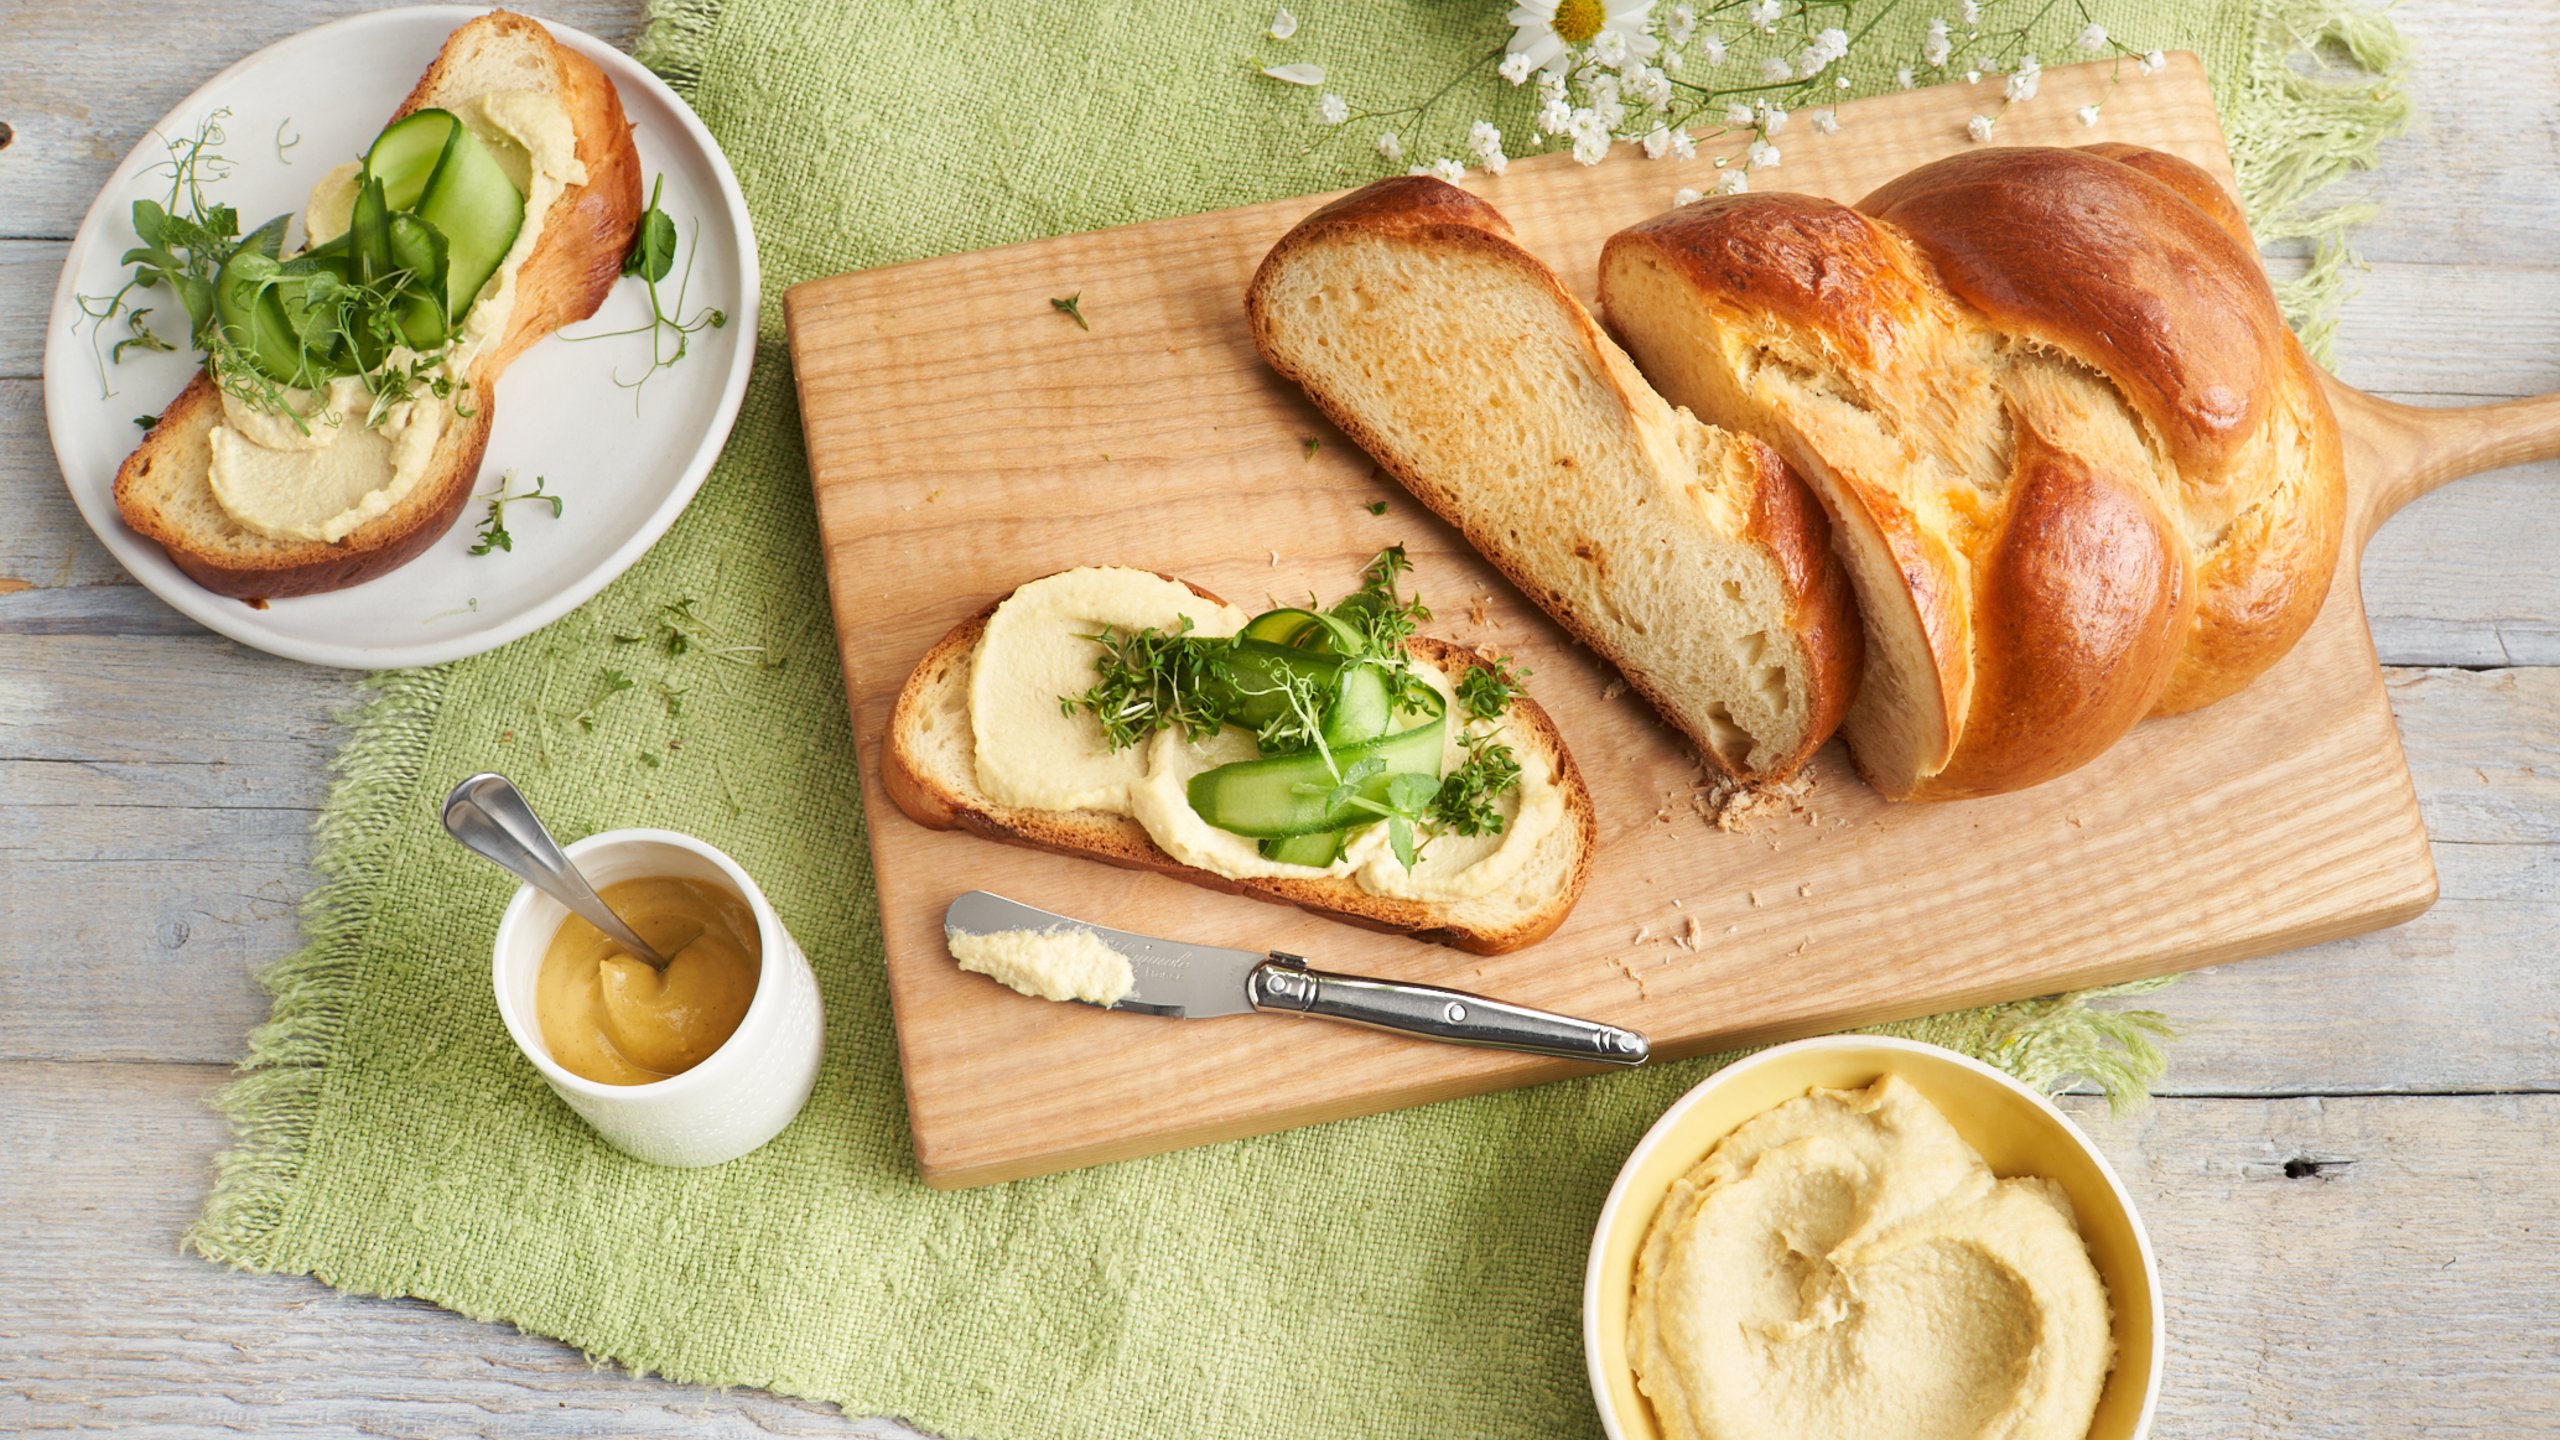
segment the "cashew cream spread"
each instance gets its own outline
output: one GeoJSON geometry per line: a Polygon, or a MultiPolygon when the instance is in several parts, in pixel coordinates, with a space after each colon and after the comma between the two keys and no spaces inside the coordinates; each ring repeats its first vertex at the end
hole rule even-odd
{"type": "MultiPolygon", "coordinates": [[[[538,243],[549,211],[564,189],[588,178],[576,154],[575,126],[557,97],[543,90],[492,91],[448,107],[490,150],[526,198],[523,224],[498,270],[471,305],[438,368],[452,385],[442,397],[425,384],[412,385],[409,397],[373,413],[374,399],[361,376],[338,377],[321,391],[281,390],[290,415],[223,391],[223,419],[211,433],[210,486],[219,505],[242,526],[273,539],[336,542],[402,503],[425,475],[459,399],[468,406],[473,365],[487,346],[505,336],[517,304],[518,274],[538,243]]],[[[309,243],[321,244],[347,230],[361,166],[350,162],[333,170],[314,187],[304,222],[309,243]]],[[[395,350],[387,364],[403,368],[417,357],[395,350]]]]}
{"type": "Polygon", "coordinates": [[[1910,1083],[1890,1075],[1861,1090],[1817,1090],[1756,1116],[1724,1139],[1666,1195],[1639,1256],[1628,1345],[1639,1382],[1666,1440],[1792,1440],[1831,1436],[1873,1440],[2083,1440],[2114,1358],[2109,1299],[2059,1184],[2039,1178],[2001,1179],[1910,1083]]]}
{"type": "Polygon", "coordinates": [[[1083,1001],[1107,1007],[1127,997],[1136,983],[1130,959],[1086,929],[1064,927],[1050,930],[1010,930],[975,934],[946,930],[947,947],[961,969],[983,974],[1025,995],[1056,1001],[1083,1001]]]}
{"type": "MultiPolygon", "coordinates": [[[[1383,824],[1361,830],[1332,865],[1322,868],[1277,862],[1261,854],[1255,840],[1216,828],[1189,804],[1186,787],[1192,775],[1258,753],[1251,733],[1232,726],[1195,745],[1174,729],[1114,752],[1091,714],[1065,712],[1059,700],[1093,686],[1099,646],[1088,637],[1110,626],[1125,634],[1149,626],[1167,630],[1188,616],[1195,634],[1232,637],[1252,618],[1243,610],[1204,599],[1180,583],[1131,567],[1087,567],[1044,578],[1016,590],[990,617],[975,652],[969,698],[978,788],[1000,805],[1030,809],[1095,811],[1134,817],[1157,846],[1181,863],[1231,878],[1348,876],[1372,894],[1428,902],[1460,901],[1484,895],[1516,877],[1562,819],[1564,806],[1551,762],[1539,745],[1514,745],[1522,772],[1519,785],[1496,804],[1505,821],[1501,833],[1470,837],[1446,832],[1432,837],[1409,872],[1393,855],[1383,824]]],[[[1458,729],[1462,710],[1452,701],[1444,771],[1463,762],[1458,729]]],[[[1418,660],[1415,671],[1449,699],[1451,679],[1418,660]]],[[[1475,729],[1503,735],[1505,721],[1475,729]]]]}

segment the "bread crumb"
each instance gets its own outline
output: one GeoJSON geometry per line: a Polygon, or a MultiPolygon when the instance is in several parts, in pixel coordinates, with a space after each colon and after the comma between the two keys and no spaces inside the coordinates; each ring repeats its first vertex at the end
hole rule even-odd
{"type": "Polygon", "coordinates": [[[1602,690],[1601,697],[1604,702],[1617,700],[1625,693],[1628,687],[1624,679],[1616,679],[1609,682],[1602,690]]]}
{"type": "Polygon", "coordinates": [[[1812,889],[1809,883],[1799,884],[1798,893],[1800,897],[1807,898],[1811,897],[1812,893],[1812,889]]]}
{"type": "Polygon", "coordinates": [[[1488,608],[1489,596],[1479,596],[1468,601],[1467,618],[1471,624],[1482,627],[1488,623],[1488,608]]]}
{"type": "Polygon", "coordinates": [[[1684,908],[1684,904],[1682,900],[1675,898],[1671,903],[1675,909],[1679,909],[1684,908]]]}
{"type": "Polygon", "coordinates": [[[1633,943],[1645,943],[1650,937],[1651,932],[1649,924],[1638,927],[1633,936],[1633,943]]]}
{"type": "Polygon", "coordinates": [[[1689,916],[1685,936],[1685,944],[1692,950],[1697,949],[1704,939],[1704,927],[1697,917],[1689,916]]]}
{"type": "Polygon", "coordinates": [[[1745,833],[1764,819],[1791,814],[1802,817],[1809,826],[1819,822],[1807,803],[1819,783],[1809,770],[1783,780],[1757,783],[1742,782],[1725,776],[1706,776],[1702,765],[1702,785],[1693,797],[1692,806],[1725,833],[1745,833]]]}
{"type": "Polygon", "coordinates": [[[1757,908],[1761,906],[1762,902],[1757,890],[1747,891],[1749,903],[1753,908],[1757,908]]]}
{"type": "Polygon", "coordinates": [[[1276,568],[1280,556],[1275,548],[1268,551],[1268,565],[1272,568],[1276,568]]]}

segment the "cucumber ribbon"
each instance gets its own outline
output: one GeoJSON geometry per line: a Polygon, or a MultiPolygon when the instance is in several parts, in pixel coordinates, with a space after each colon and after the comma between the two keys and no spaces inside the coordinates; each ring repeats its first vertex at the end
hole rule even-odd
{"type": "Polygon", "coordinates": [[[383,363],[393,341],[423,352],[445,343],[511,249],[524,221],[525,199],[489,148],[449,111],[425,108],[397,121],[379,135],[365,157],[346,233],[289,259],[279,258],[288,216],[278,216],[252,232],[215,280],[215,314],[232,344],[267,380],[312,389],[338,376],[364,373],[383,363]],[[342,293],[358,286],[389,293],[390,333],[342,323],[342,293]]]}

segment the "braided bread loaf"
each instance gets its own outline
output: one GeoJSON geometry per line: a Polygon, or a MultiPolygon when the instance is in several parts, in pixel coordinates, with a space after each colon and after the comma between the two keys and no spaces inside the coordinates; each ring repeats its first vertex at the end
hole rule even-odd
{"type": "Polygon", "coordinates": [[[2285,326],[2236,204],[2204,171],[2161,153],[2112,144],[2083,150],[2008,148],[1970,152],[1914,170],[1851,207],[1797,194],[1740,195],[1695,202],[1612,237],[1602,259],[1601,294],[1608,320],[1664,396],[1708,421],[1768,438],[1823,496],[1866,623],[1865,672],[1842,730],[1863,773],[1889,797],[1942,799],[2012,791],[2078,768],[2151,713],[2189,711],[2238,691],[2281,658],[2309,626],[2331,585],[2344,499],[2339,434],[2313,367],[2285,326]]]}

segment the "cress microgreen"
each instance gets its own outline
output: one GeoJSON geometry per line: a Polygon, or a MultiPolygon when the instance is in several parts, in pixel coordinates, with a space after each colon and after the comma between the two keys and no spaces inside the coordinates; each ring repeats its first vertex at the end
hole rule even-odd
{"type": "Polygon", "coordinates": [[[1471,667],[1459,678],[1454,690],[1460,707],[1470,719],[1489,722],[1499,719],[1511,706],[1529,672],[1516,667],[1508,656],[1494,656],[1483,665],[1471,667]]]}
{"type": "Polygon", "coordinates": [[[1522,770],[1512,749],[1489,734],[1467,734],[1460,741],[1466,759],[1438,783],[1428,801],[1429,818],[1435,829],[1471,836],[1502,833],[1506,823],[1496,806],[1501,797],[1519,786],[1522,770]]]}
{"type": "Polygon", "coordinates": [[[554,519],[563,513],[563,497],[546,492],[546,479],[538,475],[531,489],[519,492],[512,489],[514,476],[512,471],[503,473],[497,487],[479,497],[487,502],[488,512],[478,527],[478,540],[467,552],[474,556],[485,555],[494,550],[512,552],[512,536],[504,522],[507,504],[528,501],[547,502],[554,519]]]}
{"type": "Polygon", "coordinates": [[[1215,734],[1227,722],[1233,693],[1224,654],[1228,644],[1191,635],[1192,619],[1183,615],[1172,628],[1146,627],[1130,633],[1108,625],[1101,632],[1080,636],[1102,647],[1095,661],[1097,684],[1079,695],[1059,697],[1063,714],[1093,713],[1113,751],[1128,748],[1166,728],[1179,728],[1194,743],[1215,734]]]}
{"type": "Polygon", "coordinates": [[[619,274],[642,279],[652,314],[647,322],[618,330],[560,337],[567,341],[582,342],[642,334],[650,336],[650,365],[635,379],[625,381],[617,371],[614,383],[634,392],[635,413],[639,403],[639,392],[657,372],[673,367],[687,356],[691,337],[706,329],[719,330],[729,322],[725,311],[708,305],[689,314],[686,310],[691,271],[699,248],[699,221],[694,224],[679,271],[676,265],[678,238],[675,222],[662,207],[663,173],[653,180],[649,202],[640,218],[619,274]],[[677,276],[672,303],[668,304],[658,288],[671,272],[677,276]]]}
{"type": "Polygon", "coordinates": [[[1067,296],[1050,298],[1049,303],[1054,309],[1070,318],[1083,330],[1090,332],[1091,328],[1080,307],[1081,291],[1067,296]]]}

